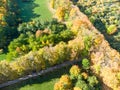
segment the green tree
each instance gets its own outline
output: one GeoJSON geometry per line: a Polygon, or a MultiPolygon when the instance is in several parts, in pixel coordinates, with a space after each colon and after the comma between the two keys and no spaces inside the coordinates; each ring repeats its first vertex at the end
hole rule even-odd
{"type": "Polygon", "coordinates": [[[82,67],[85,69],[89,69],[90,68],[90,64],[89,60],[85,58],[85,59],[82,60],[82,67]]]}

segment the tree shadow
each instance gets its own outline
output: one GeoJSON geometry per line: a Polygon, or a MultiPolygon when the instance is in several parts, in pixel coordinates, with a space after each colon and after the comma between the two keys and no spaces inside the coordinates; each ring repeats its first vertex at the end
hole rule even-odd
{"type": "Polygon", "coordinates": [[[37,4],[32,0],[27,1],[29,0],[19,0],[17,1],[18,5],[20,18],[22,22],[26,22],[30,21],[35,18],[40,17],[40,15],[36,14],[34,11],[35,8],[40,6],[38,5],[40,4],[37,4]]]}

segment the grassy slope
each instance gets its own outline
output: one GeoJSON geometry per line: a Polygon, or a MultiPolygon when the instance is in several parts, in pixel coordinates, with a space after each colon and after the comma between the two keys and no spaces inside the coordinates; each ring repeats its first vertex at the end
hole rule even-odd
{"type": "Polygon", "coordinates": [[[23,21],[36,20],[41,19],[43,21],[47,20],[51,20],[52,16],[52,14],[49,9],[48,4],[48,0],[32,0],[29,2],[22,2],[22,0],[18,0],[18,3],[20,10],[21,15],[20,15],[23,20],[23,21]]]}
{"type": "Polygon", "coordinates": [[[20,83],[14,85],[1,89],[2,90],[53,90],[55,82],[59,79],[57,78],[60,78],[61,75],[69,73],[68,72],[70,67],[67,67],[63,68],[59,70],[53,71],[55,72],[50,72],[50,73],[43,76],[40,76],[36,78],[27,80],[28,81],[24,81],[20,83]]]}

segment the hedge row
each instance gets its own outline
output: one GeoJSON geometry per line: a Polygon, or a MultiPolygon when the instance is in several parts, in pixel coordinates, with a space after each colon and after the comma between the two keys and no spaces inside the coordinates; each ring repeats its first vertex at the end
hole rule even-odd
{"type": "Polygon", "coordinates": [[[68,43],[69,44],[63,43],[65,42],[60,42],[60,43],[53,47],[45,47],[38,50],[40,51],[32,52],[32,51],[26,55],[19,58],[17,60],[10,63],[6,61],[1,61],[0,64],[0,83],[1,83],[18,78],[19,77],[29,74],[33,72],[37,72],[43,69],[46,69],[47,67],[54,66],[54,65],[62,63],[68,60],[76,60],[83,56],[88,54],[88,51],[91,44],[91,39],[85,39],[89,36],[83,37],[81,37],[78,33],[78,35],[74,40],[70,40],[68,43]]]}

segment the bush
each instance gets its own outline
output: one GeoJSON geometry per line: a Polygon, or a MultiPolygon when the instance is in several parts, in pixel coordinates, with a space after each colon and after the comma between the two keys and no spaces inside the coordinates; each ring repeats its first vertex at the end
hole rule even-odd
{"type": "Polygon", "coordinates": [[[82,38],[80,37],[79,37],[75,38],[75,39],[68,42],[68,46],[71,50],[70,51],[70,60],[75,60],[76,58],[76,60],[80,58],[82,53],[82,49],[83,51],[85,49],[84,44],[84,42],[82,38]]]}
{"type": "Polygon", "coordinates": [[[47,27],[49,27],[47,28],[51,30],[51,33],[56,34],[61,33],[59,32],[63,31],[67,29],[66,25],[62,23],[57,21],[57,19],[54,19],[50,22],[49,22],[47,27]]]}
{"type": "Polygon", "coordinates": [[[54,89],[55,90],[71,90],[71,81],[69,76],[67,75],[63,75],[62,77],[61,75],[60,81],[56,83],[55,82],[54,89]]]}
{"type": "Polygon", "coordinates": [[[107,33],[111,35],[112,34],[114,34],[117,30],[117,29],[116,25],[110,25],[107,29],[107,33]]]}
{"type": "Polygon", "coordinates": [[[84,72],[81,74],[85,80],[86,79],[88,78],[88,74],[85,72],[84,72]]]}
{"type": "Polygon", "coordinates": [[[15,52],[9,52],[6,57],[8,62],[9,61],[17,60],[15,59],[19,56],[18,52],[14,51],[15,52]]]}
{"type": "Polygon", "coordinates": [[[68,47],[66,43],[62,42],[60,43],[59,44],[55,46],[56,53],[59,55],[57,55],[58,57],[57,64],[59,63],[63,63],[66,59],[66,61],[69,60],[70,53],[70,49],[68,47]]]}
{"type": "Polygon", "coordinates": [[[48,47],[50,48],[46,47],[44,48],[43,51],[43,57],[45,60],[46,62],[47,60],[48,65],[51,65],[49,66],[57,64],[64,62],[64,61],[69,59],[70,54],[69,53],[69,49],[65,43],[62,42],[60,43],[54,47],[48,47]],[[47,51],[47,52],[46,53],[46,51],[47,51]]]}
{"type": "Polygon", "coordinates": [[[97,84],[98,84],[98,81],[96,77],[94,76],[89,76],[88,79],[89,85],[93,87],[97,84]]]}
{"type": "Polygon", "coordinates": [[[119,79],[120,82],[120,72],[118,72],[117,74],[117,78],[119,79]]]}
{"type": "Polygon", "coordinates": [[[61,75],[60,82],[64,83],[68,85],[68,89],[71,85],[71,81],[69,76],[67,75],[63,75],[62,77],[61,75]]]}
{"type": "Polygon", "coordinates": [[[63,7],[58,7],[56,11],[56,16],[59,21],[63,21],[65,16],[65,8],[63,7]]]}
{"type": "Polygon", "coordinates": [[[82,89],[78,87],[74,87],[74,89],[72,90],[82,90],[82,89]]]}
{"type": "Polygon", "coordinates": [[[56,84],[55,82],[54,89],[55,90],[66,90],[64,86],[61,82],[57,82],[56,84]]]}
{"type": "Polygon", "coordinates": [[[86,82],[82,80],[78,80],[75,86],[76,87],[78,87],[82,89],[83,90],[90,90],[89,87],[86,82]]]}
{"type": "Polygon", "coordinates": [[[17,72],[14,70],[13,69],[9,62],[5,61],[1,61],[0,64],[0,83],[2,83],[6,81],[12,80],[18,77],[17,72]]]}
{"type": "Polygon", "coordinates": [[[77,78],[80,73],[80,69],[79,66],[75,65],[73,66],[72,66],[69,72],[70,72],[70,75],[76,78],[77,78]]]}
{"type": "Polygon", "coordinates": [[[54,8],[55,2],[55,0],[51,0],[50,3],[51,8],[54,8]]]}
{"type": "Polygon", "coordinates": [[[65,30],[61,32],[60,35],[60,36],[64,42],[66,42],[74,38],[74,35],[71,30],[65,30]]]}
{"type": "Polygon", "coordinates": [[[36,53],[34,52],[30,52],[29,54],[20,58],[16,61],[12,63],[11,64],[14,70],[18,72],[16,73],[20,76],[21,76],[32,73],[33,71],[37,72],[41,70],[46,68],[46,65],[44,59],[42,58],[42,54],[38,54],[36,51],[36,53]]]}
{"type": "Polygon", "coordinates": [[[89,69],[90,67],[90,63],[88,59],[83,59],[82,62],[82,67],[85,69],[89,69]]]}
{"type": "Polygon", "coordinates": [[[47,64],[47,66],[55,65],[56,64],[58,59],[58,55],[54,48],[55,47],[49,47],[51,48],[45,47],[43,50],[43,57],[47,64]]]}
{"type": "Polygon", "coordinates": [[[19,25],[18,30],[21,34],[28,34],[29,36],[29,33],[34,34],[35,34],[37,30],[44,30],[45,28],[45,26],[43,22],[42,24],[39,20],[37,21],[32,21],[27,23],[23,23],[19,25]]]}
{"type": "Polygon", "coordinates": [[[23,55],[30,50],[28,46],[27,47],[28,42],[27,41],[28,39],[26,35],[22,34],[21,34],[18,38],[13,40],[8,47],[9,54],[8,52],[7,55],[7,60],[12,61],[13,60],[17,57],[23,55]]]}
{"type": "Polygon", "coordinates": [[[89,55],[89,51],[91,47],[92,44],[91,39],[92,41],[92,37],[88,36],[84,36],[84,40],[83,38],[84,42],[84,47],[85,47],[83,51],[82,52],[83,56],[88,56],[89,55]]]}

